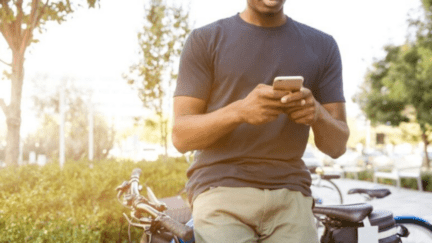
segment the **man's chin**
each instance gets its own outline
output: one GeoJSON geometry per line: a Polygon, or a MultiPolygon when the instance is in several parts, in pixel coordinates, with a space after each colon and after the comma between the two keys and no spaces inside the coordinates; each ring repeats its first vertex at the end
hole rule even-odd
{"type": "Polygon", "coordinates": [[[275,8],[281,6],[284,2],[284,0],[262,0],[265,5],[270,8],[275,8]]]}

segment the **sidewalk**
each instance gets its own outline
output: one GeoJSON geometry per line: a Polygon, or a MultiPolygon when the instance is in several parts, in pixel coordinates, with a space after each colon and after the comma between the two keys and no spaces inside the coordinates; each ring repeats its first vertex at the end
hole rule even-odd
{"type": "Polygon", "coordinates": [[[374,209],[385,210],[392,211],[394,216],[413,215],[420,217],[432,222],[432,192],[423,192],[419,191],[380,184],[376,184],[372,182],[354,180],[350,179],[338,179],[334,181],[340,189],[343,194],[344,204],[349,204],[353,203],[366,202],[373,205],[374,209]],[[377,199],[370,201],[366,201],[364,197],[360,195],[348,195],[347,192],[353,188],[365,188],[369,189],[384,188],[388,188],[391,192],[391,194],[385,198],[381,199],[377,199]]]}

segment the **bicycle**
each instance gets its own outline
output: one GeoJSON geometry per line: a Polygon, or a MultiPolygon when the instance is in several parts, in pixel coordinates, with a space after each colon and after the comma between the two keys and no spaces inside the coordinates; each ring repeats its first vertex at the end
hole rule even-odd
{"type": "Polygon", "coordinates": [[[316,205],[332,205],[343,204],[343,197],[341,191],[337,185],[331,180],[338,179],[342,176],[335,174],[324,174],[324,171],[319,167],[317,168],[310,168],[312,181],[311,184],[312,198],[313,196],[316,205]]]}
{"type": "Polygon", "coordinates": [[[193,242],[193,230],[191,226],[183,224],[172,218],[164,212],[168,209],[165,203],[158,200],[155,195],[149,187],[146,187],[148,199],[141,195],[142,186],[139,185],[139,178],[141,174],[141,169],[137,168],[132,171],[131,178],[129,181],[124,181],[121,185],[116,188],[118,200],[122,205],[131,210],[130,219],[124,212],[123,215],[129,223],[128,231],[129,241],[130,243],[130,226],[132,226],[143,229],[143,234],[140,240],[140,243],[160,243],[164,242],[183,243],[193,242]]]}
{"type": "MultiPolygon", "coordinates": [[[[343,197],[341,191],[337,185],[331,180],[338,179],[342,176],[334,174],[324,174],[324,171],[319,167],[309,167],[311,174],[312,181],[310,187],[314,201],[315,205],[334,205],[343,204],[343,197]]],[[[322,234],[323,229],[321,228],[324,226],[320,221],[318,216],[315,216],[316,219],[315,222],[316,227],[319,233],[319,235],[322,234]]]]}
{"type": "MultiPolygon", "coordinates": [[[[320,243],[342,242],[377,243],[396,243],[401,242],[401,238],[406,237],[410,231],[402,224],[396,224],[391,212],[381,211],[374,211],[372,205],[365,203],[358,204],[338,205],[316,205],[313,209],[314,215],[320,215],[319,219],[324,225],[324,233],[321,238],[320,243]],[[376,237],[373,241],[365,240],[365,233],[360,233],[361,229],[375,229],[376,226],[376,237]]],[[[140,169],[134,169],[130,180],[123,182],[117,189],[117,197],[120,203],[131,210],[131,219],[125,214],[123,214],[129,224],[129,239],[130,237],[130,226],[141,228],[144,232],[140,240],[141,243],[190,243],[194,242],[193,233],[193,219],[190,219],[185,225],[165,214],[167,208],[166,204],[158,200],[149,187],[147,187],[147,193],[148,199],[139,194],[142,188],[139,184],[140,169]]]]}
{"type": "MultiPolygon", "coordinates": [[[[432,224],[426,220],[420,217],[412,215],[401,215],[393,217],[396,224],[401,227],[401,234],[406,235],[406,236],[403,242],[414,243],[421,243],[423,242],[428,243],[432,242],[432,224]]],[[[356,188],[348,190],[348,194],[360,194],[368,201],[385,198],[391,194],[390,189],[372,189],[356,188]]]]}

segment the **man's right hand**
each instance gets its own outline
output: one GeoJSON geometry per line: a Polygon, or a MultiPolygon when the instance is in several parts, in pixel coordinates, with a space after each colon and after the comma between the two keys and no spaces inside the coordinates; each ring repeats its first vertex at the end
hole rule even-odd
{"type": "Polygon", "coordinates": [[[243,99],[239,100],[219,109],[209,113],[205,113],[206,109],[206,101],[201,99],[184,96],[179,96],[174,98],[174,111],[173,142],[177,150],[183,153],[187,151],[205,149],[212,146],[219,139],[237,128],[239,124],[246,123],[256,125],[263,124],[277,119],[278,115],[283,113],[289,104],[283,104],[280,99],[289,93],[284,91],[274,91],[272,86],[260,84],[243,99]]]}
{"type": "Polygon", "coordinates": [[[242,121],[254,125],[258,125],[267,123],[276,120],[280,114],[284,113],[285,105],[279,100],[290,92],[279,91],[275,91],[272,86],[263,84],[259,84],[249,93],[247,97],[243,99],[236,102],[237,103],[238,113],[242,121]]]}

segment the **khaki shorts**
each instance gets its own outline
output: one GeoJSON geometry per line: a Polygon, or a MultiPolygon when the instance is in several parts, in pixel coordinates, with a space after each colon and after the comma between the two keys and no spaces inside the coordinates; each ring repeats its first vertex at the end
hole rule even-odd
{"type": "Polygon", "coordinates": [[[313,198],[309,197],[305,197],[302,193],[285,189],[272,190],[251,188],[247,187],[218,187],[206,191],[199,195],[195,200],[193,204],[193,212],[195,239],[197,243],[215,243],[219,242],[228,243],[258,242],[269,243],[318,243],[318,238],[313,216],[312,211],[313,198]]]}

